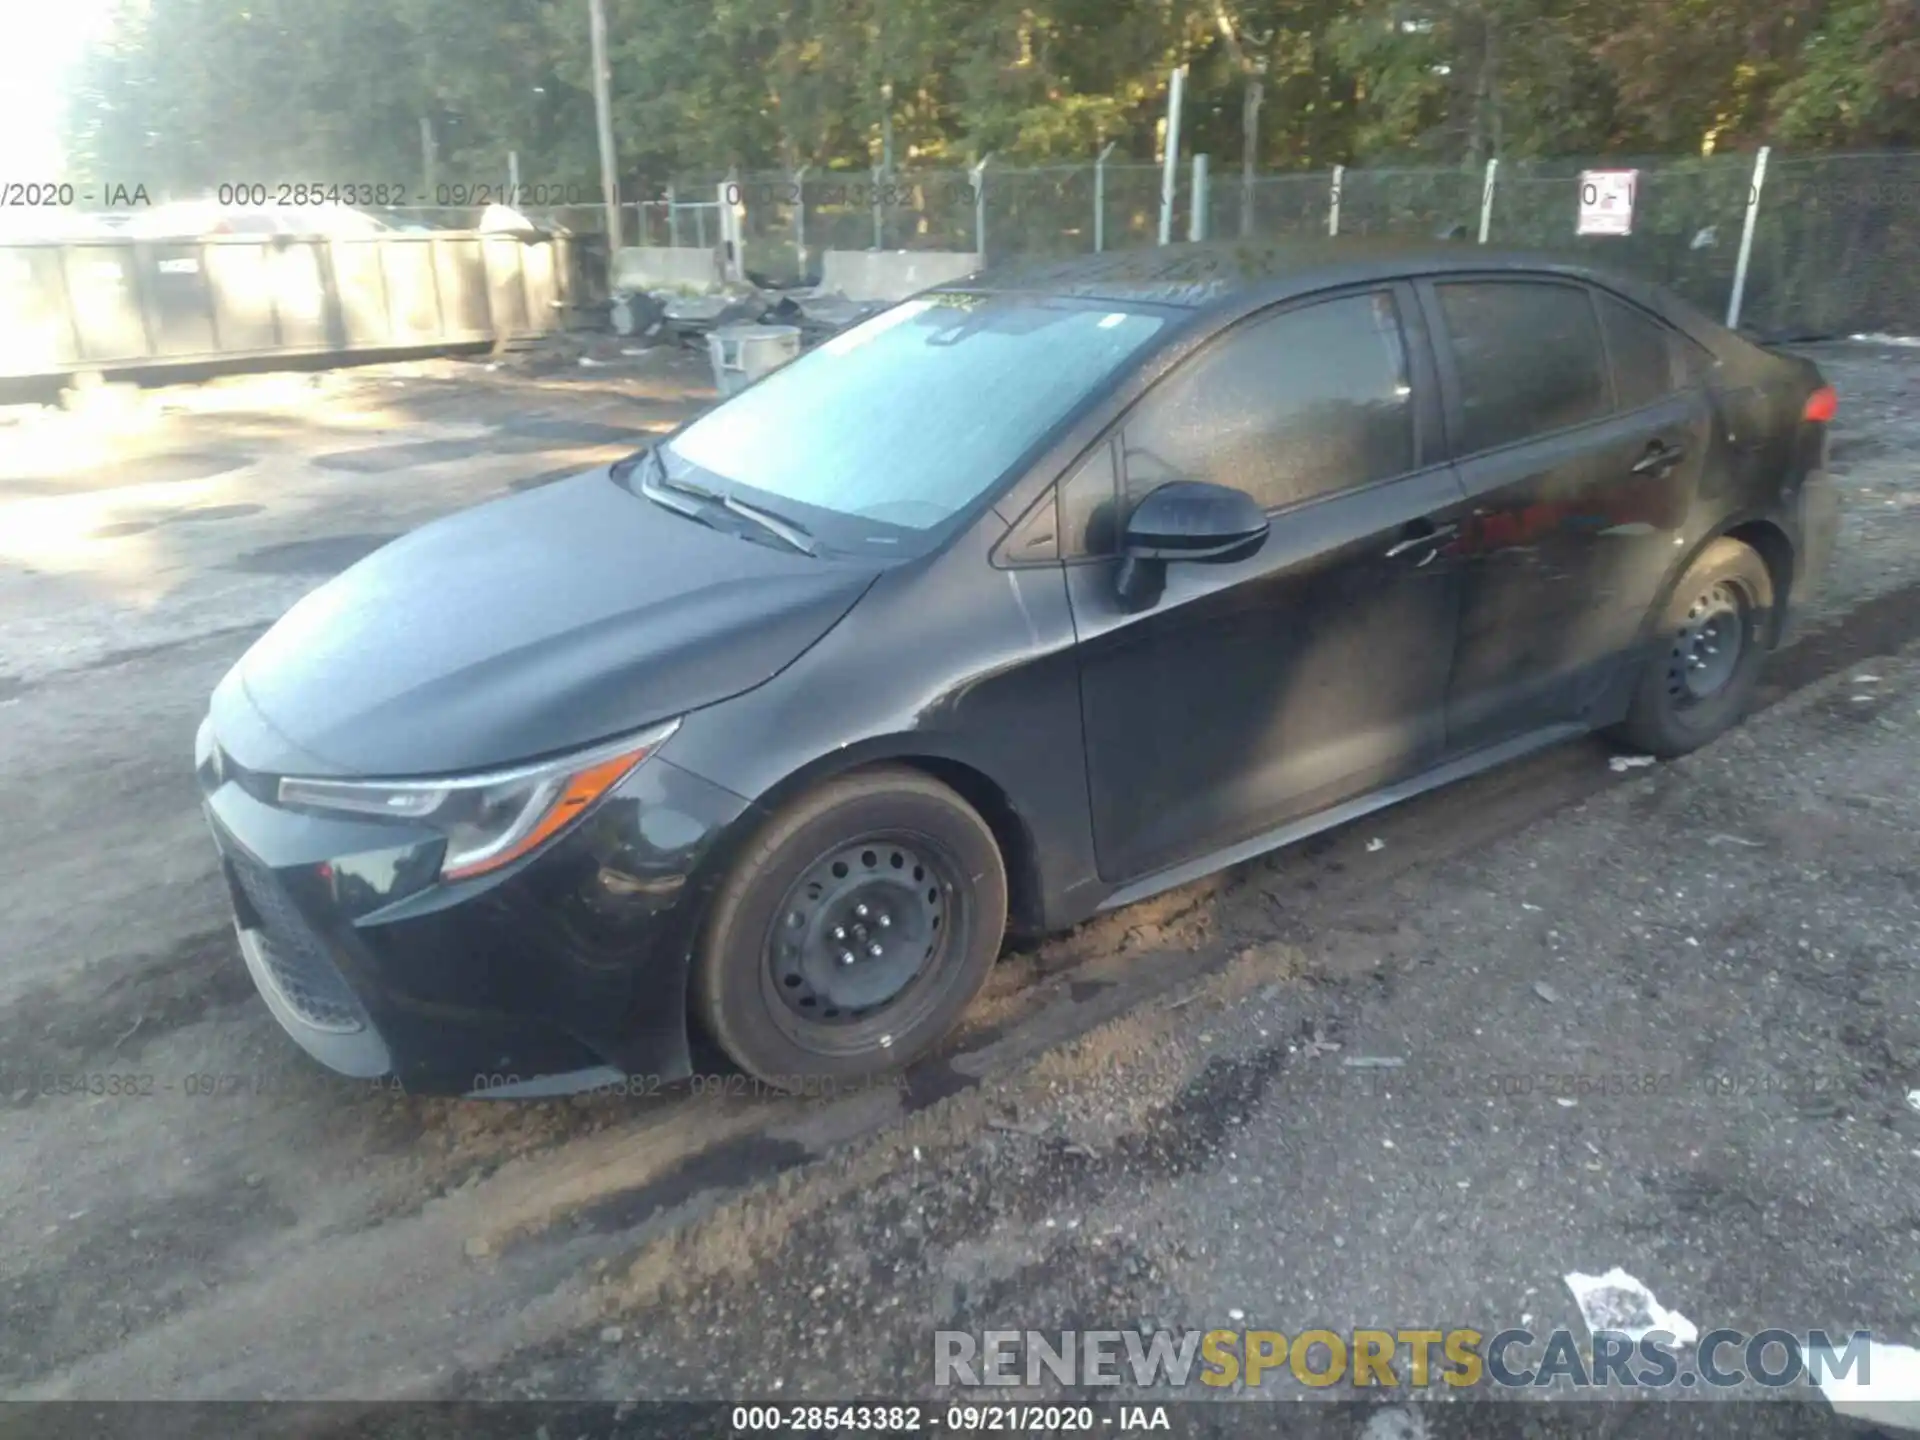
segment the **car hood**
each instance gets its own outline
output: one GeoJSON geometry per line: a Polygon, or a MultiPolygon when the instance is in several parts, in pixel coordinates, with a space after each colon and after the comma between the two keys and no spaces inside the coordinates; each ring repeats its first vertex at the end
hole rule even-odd
{"type": "Polygon", "coordinates": [[[836,624],[871,584],[879,569],[777,549],[679,517],[625,489],[604,468],[440,519],[379,550],[305,597],[245,654],[214,693],[213,729],[234,762],[253,771],[390,777],[480,770],[582,746],[734,696],[777,674],[836,624]]]}

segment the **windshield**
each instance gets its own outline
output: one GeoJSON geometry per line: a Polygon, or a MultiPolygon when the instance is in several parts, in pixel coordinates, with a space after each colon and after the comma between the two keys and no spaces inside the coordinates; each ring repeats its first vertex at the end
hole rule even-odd
{"type": "Polygon", "coordinates": [[[933,529],[978,498],[1165,323],[1156,315],[1064,300],[954,293],[929,296],[901,304],[825,342],[687,427],[667,445],[669,469],[697,466],[708,489],[752,488],[777,510],[779,499],[914,532],[933,529]]]}

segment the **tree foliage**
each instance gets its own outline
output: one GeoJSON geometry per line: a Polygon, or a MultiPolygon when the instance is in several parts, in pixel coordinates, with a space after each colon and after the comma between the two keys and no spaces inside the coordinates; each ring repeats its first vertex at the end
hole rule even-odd
{"type": "MultiPolygon", "coordinates": [[[[1124,158],[1153,159],[1170,67],[1189,66],[1186,133],[1194,147],[1238,165],[1248,118],[1257,117],[1254,160],[1265,170],[1401,160],[1474,165],[1485,157],[1720,151],[1771,142],[1812,148],[1920,144],[1920,9],[1910,0],[971,0],[607,0],[614,114],[623,183],[634,192],[684,174],[799,166],[867,169],[890,154],[897,166],[1082,161],[1110,142],[1124,158]]],[[[420,182],[426,120],[443,182],[502,181],[512,150],[524,181],[598,186],[586,0],[126,0],[110,41],[88,59],[75,87],[67,133],[77,172],[185,192],[238,181],[420,182]]]]}

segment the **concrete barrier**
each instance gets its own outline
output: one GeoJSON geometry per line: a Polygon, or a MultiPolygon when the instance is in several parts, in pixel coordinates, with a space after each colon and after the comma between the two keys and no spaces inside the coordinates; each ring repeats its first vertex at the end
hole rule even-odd
{"type": "Polygon", "coordinates": [[[926,288],[963,277],[981,268],[979,255],[969,252],[919,251],[854,251],[828,250],[823,254],[821,290],[840,293],[855,301],[897,301],[926,288]]]}
{"type": "Polygon", "coordinates": [[[716,251],[709,247],[624,247],[616,253],[613,269],[613,289],[638,292],[659,288],[673,288],[681,286],[718,287],[721,277],[716,251]]]}

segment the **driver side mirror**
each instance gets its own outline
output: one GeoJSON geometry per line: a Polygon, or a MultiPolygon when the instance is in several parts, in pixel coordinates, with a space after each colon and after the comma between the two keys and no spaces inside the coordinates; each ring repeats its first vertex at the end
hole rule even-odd
{"type": "Polygon", "coordinates": [[[1230,564],[1250,557],[1260,550],[1270,530],[1267,515],[1245,492],[1209,482],[1175,481],[1161,485],[1143,497],[1128,519],[1121,541],[1122,560],[1116,579],[1116,590],[1129,610],[1143,609],[1155,603],[1163,590],[1167,561],[1230,564]]]}

